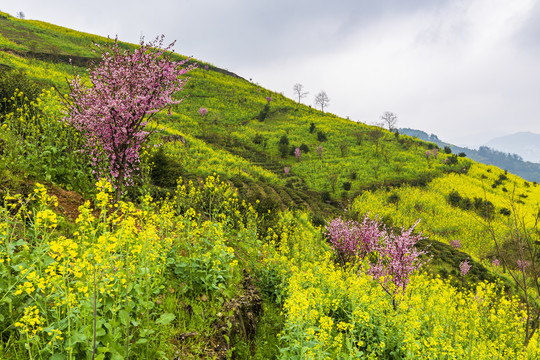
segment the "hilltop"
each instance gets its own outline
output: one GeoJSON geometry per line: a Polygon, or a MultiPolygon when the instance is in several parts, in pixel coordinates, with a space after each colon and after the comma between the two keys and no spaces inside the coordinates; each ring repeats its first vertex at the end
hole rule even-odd
{"type": "Polygon", "coordinates": [[[506,135],[492,139],[485,144],[488,146],[503,151],[515,153],[519,154],[527,161],[538,163],[540,160],[540,151],[538,147],[538,143],[540,139],[540,135],[530,132],[518,132],[518,133],[506,135]]]}
{"type": "MultiPolygon", "coordinates": [[[[99,62],[99,53],[92,52],[92,42],[106,44],[112,40],[37,21],[21,20],[0,12],[0,84],[3,98],[0,133],[0,193],[3,197],[0,228],[0,327],[2,334],[0,353],[3,358],[193,358],[334,358],[345,357],[402,358],[432,357],[477,358],[534,356],[538,354],[536,288],[525,279],[535,277],[537,229],[540,187],[507,171],[444,151],[443,146],[318,111],[201,60],[189,59],[188,64],[197,64],[179,95],[184,101],[156,115],[147,126],[155,132],[144,148],[139,176],[120,202],[113,201],[111,185],[95,178],[82,144],[81,135],[63,121],[63,97],[69,90],[66,80],[78,74],[85,79],[87,66],[99,62]],[[325,228],[336,217],[361,223],[369,215],[383,235],[373,240],[379,248],[359,258],[360,251],[346,264],[325,228]],[[391,284],[399,275],[388,270],[390,261],[383,257],[382,239],[407,240],[423,233],[415,248],[430,253],[415,264],[426,262],[402,289],[391,284]],[[373,275],[374,264],[391,272],[379,278],[373,275]]],[[[352,228],[343,228],[341,241],[356,236],[352,228]]],[[[138,45],[121,43],[122,48],[134,50],[138,45]]],[[[172,54],[174,59],[185,60],[184,55],[172,54]]]]}

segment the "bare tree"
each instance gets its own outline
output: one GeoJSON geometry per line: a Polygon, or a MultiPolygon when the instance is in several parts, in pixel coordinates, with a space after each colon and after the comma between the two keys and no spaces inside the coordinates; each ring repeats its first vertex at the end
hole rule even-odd
{"type": "Polygon", "coordinates": [[[394,114],[394,113],[387,111],[382,114],[381,119],[385,125],[387,125],[389,131],[393,131],[397,128],[395,126],[397,122],[397,115],[394,114]]]}
{"type": "Polygon", "coordinates": [[[298,83],[297,83],[293,86],[293,90],[298,98],[298,102],[301,103],[301,99],[307,96],[308,93],[309,95],[309,92],[304,92],[304,87],[302,84],[298,83]]]}
{"type": "Polygon", "coordinates": [[[324,113],[324,109],[327,105],[328,106],[330,100],[326,93],[324,91],[320,91],[315,97],[315,103],[316,105],[320,105],[322,113],[323,111],[324,113]]]}
{"type": "Polygon", "coordinates": [[[20,11],[16,13],[16,17],[20,19],[25,19],[25,15],[23,11],[20,11]]]}

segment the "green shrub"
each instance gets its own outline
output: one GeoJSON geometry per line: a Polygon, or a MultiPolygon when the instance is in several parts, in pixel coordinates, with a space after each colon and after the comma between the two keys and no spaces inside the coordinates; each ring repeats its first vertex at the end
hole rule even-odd
{"type": "Polygon", "coordinates": [[[261,134],[257,133],[252,140],[254,144],[260,144],[264,143],[265,139],[265,137],[261,134]]]}
{"type": "Polygon", "coordinates": [[[179,161],[173,157],[166,155],[162,145],[151,157],[150,161],[153,165],[150,171],[150,178],[152,183],[157,186],[167,188],[175,188],[177,184],[177,180],[184,174],[183,167],[179,161]]]}
{"type": "Polygon", "coordinates": [[[40,87],[34,82],[28,79],[22,71],[17,71],[0,67],[0,115],[2,115],[14,111],[17,107],[17,102],[13,101],[9,101],[14,95],[16,92],[18,93],[22,92],[29,102],[36,100],[40,93],[40,87]]]}
{"type": "Polygon", "coordinates": [[[289,145],[289,140],[287,136],[288,135],[284,135],[280,138],[279,143],[280,144],[289,145]]]}
{"type": "Polygon", "coordinates": [[[261,122],[263,122],[268,116],[270,108],[269,107],[269,103],[267,103],[257,116],[257,119],[261,122]]]}
{"type": "Polygon", "coordinates": [[[286,158],[289,152],[289,148],[288,145],[280,142],[278,145],[278,150],[282,158],[286,158]]]}

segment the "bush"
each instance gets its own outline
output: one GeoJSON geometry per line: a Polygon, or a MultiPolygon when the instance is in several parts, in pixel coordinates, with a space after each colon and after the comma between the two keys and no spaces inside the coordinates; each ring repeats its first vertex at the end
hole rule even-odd
{"type": "Polygon", "coordinates": [[[267,103],[257,116],[257,119],[261,122],[263,122],[267,117],[270,109],[269,108],[269,103],[267,103]]]}
{"type": "Polygon", "coordinates": [[[314,226],[326,227],[326,221],[322,215],[316,213],[312,213],[311,216],[311,221],[314,226]]]}
{"type": "Polygon", "coordinates": [[[394,193],[390,195],[387,200],[388,202],[397,206],[400,200],[400,196],[396,193],[394,193]]]}
{"type": "Polygon", "coordinates": [[[509,216],[511,215],[511,211],[509,209],[505,208],[501,208],[500,210],[500,214],[504,215],[505,216],[509,216]]]}
{"type": "Polygon", "coordinates": [[[280,144],[289,145],[289,140],[287,136],[288,135],[284,135],[280,138],[279,143],[280,144]]]}
{"type": "Polygon", "coordinates": [[[309,132],[312,133],[315,131],[316,127],[314,123],[312,122],[310,125],[309,132]]]}
{"type": "Polygon", "coordinates": [[[317,137],[318,141],[323,142],[327,141],[327,137],[325,133],[321,131],[318,131],[317,133],[317,137]]]}
{"type": "Polygon", "coordinates": [[[309,147],[305,144],[301,144],[299,148],[303,154],[307,154],[309,151],[309,147]]]}
{"type": "Polygon", "coordinates": [[[280,154],[282,158],[286,158],[289,151],[289,149],[288,145],[280,142],[278,146],[278,149],[280,154]]]}
{"type": "Polygon", "coordinates": [[[264,143],[265,139],[265,137],[261,134],[256,134],[252,140],[254,144],[260,144],[264,143]]]}
{"type": "MultiPolygon", "coordinates": [[[[457,165],[459,161],[457,156],[454,154],[447,158],[447,160],[446,164],[449,165],[457,165]]],[[[445,151],[446,153],[446,150],[445,151]]]]}
{"type": "Polygon", "coordinates": [[[452,152],[451,148],[449,146],[445,146],[444,148],[444,152],[447,154],[451,154],[452,152]]]}
{"type": "Polygon", "coordinates": [[[457,208],[463,199],[459,192],[455,191],[450,192],[448,196],[448,201],[450,204],[451,205],[457,208]]]}
{"type": "Polygon", "coordinates": [[[343,188],[345,191],[349,191],[351,188],[351,182],[348,181],[343,183],[343,188]]]}
{"type": "Polygon", "coordinates": [[[176,159],[165,154],[163,146],[162,146],[151,156],[150,162],[154,164],[150,172],[150,178],[153,184],[165,188],[175,188],[177,185],[177,181],[184,173],[181,163],[176,159]]]}
{"type": "Polygon", "coordinates": [[[321,200],[324,202],[331,202],[332,198],[331,197],[330,192],[326,191],[323,191],[321,194],[321,200]]]}
{"type": "Polygon", "coordinates": [[[17,89],[17,93],[23,93],[25,98],[27,98],[29,103],[37,99],[41,91],[38,85],[27,78],[25,74],[21,71],[16,71],[9,69],[0,68],[0,114],[5,114],[14,111],[17,107],[17,102],[11,101],[5,101],[2,99],[9,99],[13,97],[17,89]]]}

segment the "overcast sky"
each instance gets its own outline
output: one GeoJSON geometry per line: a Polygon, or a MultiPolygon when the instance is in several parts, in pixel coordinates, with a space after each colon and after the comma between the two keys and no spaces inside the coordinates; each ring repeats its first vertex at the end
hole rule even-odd
{"type": "Polygon", "coordinates": [[[236,73],[274,91],[293,97],[292,86],[301,82],[310,93],[303,101],[311,106],[316,92],[324,90],[330,98],[329,111],[341,116],[367,123],[377,122],[384,111],[391,111],[398,115],[398,126],[415,128],[436,134],[443,140],[460,145],[478,146],[493,137],[523,131],[540,132],[540,0],[305,0],[181,0],[125,1],[97,0],[81,2],[72,0],[2,0],[0,9],[13,15],[22,10],[28,19],[42,20],[78,30],[105,36],[118,36],[121,41],[138,42],[142,34],[148,39],[164,33],[167,40],[177,40],[176,52],[203,60],[236,73]]]}

